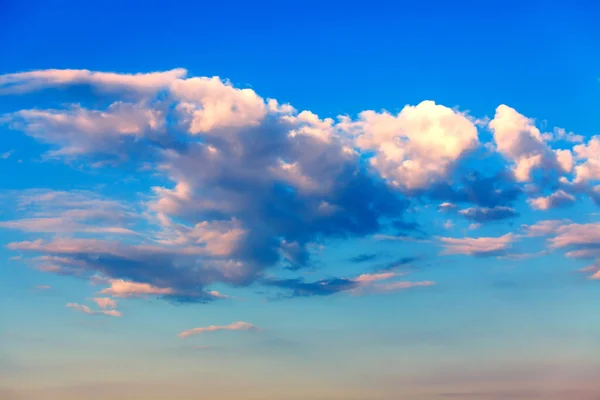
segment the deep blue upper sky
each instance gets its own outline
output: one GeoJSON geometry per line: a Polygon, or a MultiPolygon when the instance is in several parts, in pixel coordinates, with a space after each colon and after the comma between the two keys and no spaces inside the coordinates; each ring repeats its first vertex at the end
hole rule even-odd
{"type": "Polygon", "coordinates": [[[318,1],[216,2],[104,1],[95,3],[75,1],[5,1],[2,6],[3,15],[0,72],[50,68],[81,68],[117,71],[153,71],[185,66],[192,75],[224,77],[241,86],[250,85],[263,95],[294,104],[297,109],[310,109],[320,114],[354,113],[366,109],[396,109],[430,98],[447,105],[459,105],[478,114],[491,114],[498,103],[510,104],[528,115],[551,119],[553,125],[568,126],[575,131],[599,131],[600,124],[593,116],[600,100],[600,94],[590,82],[597,80],[600,68],[598,15],[600,7],[595,1],[450,1],[396,1],[358,2],[318,1]]]}

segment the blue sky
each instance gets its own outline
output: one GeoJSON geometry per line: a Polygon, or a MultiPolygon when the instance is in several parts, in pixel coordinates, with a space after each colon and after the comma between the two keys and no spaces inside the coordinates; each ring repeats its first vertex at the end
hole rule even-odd
{"type": "Polygon", "coordinates": [[[372,2],[354,5],[335,2],[178,3],[176,7],[162,2],[4,2],[0,6],[0,168],[4,179],[0,180],[0,397],[10,399],[195,399],[202,395],[225,399],[418,399],[595,398],[600,391],[597,380],[600,326],[595,305],[600,297],[600,123],[596,117],[600,101],[598,5],[590,1],[554,2],[529,1],[474,4],[442,2],[372,2]]]}

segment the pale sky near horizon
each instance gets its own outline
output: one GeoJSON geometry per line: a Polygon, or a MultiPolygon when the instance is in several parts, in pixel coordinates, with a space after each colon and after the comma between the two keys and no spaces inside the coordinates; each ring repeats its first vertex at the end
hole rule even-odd
{"type": "Polygon", "coordinates": [[[0,347],[0,396],[1,400],[214,399],[271,400],[600,399],[600,323],[596,315],[600,295],[600,29],[596,21],[600,7],[593,1],[417,2],[145,2],[7,1],[0,2],[0,347]]]}

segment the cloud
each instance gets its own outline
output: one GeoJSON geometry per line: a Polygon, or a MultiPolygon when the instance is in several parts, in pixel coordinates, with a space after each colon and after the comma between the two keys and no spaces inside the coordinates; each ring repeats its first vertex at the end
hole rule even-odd
{"type": "Polygon", "coordinates": [[[402,275],[392,272],[385,272],[383,273],[367,274],[363,274],[354,279],[354,281],[360,284],[376,282],[382,280],[387,280],[394,277],[402,275]]]}
{"type": "Polygon", "coordinates": [[[121,317],[122,315],[120,311],[114,310],[100,310],[96,311],[92,310],[87,306],[76,303],[66,303],[66,307],[74,309],[78,311],[92,316],[99,315],[103,315],[117,317],[121,317]]]}
{"type": "Polygon", "coordinates": [[[583,162],[575,167],[575,176],[574,183],[586,183],[590,181],[596,181],[600,180],[600,136],[595,136],[591,138],[587,144],[581,144],[574,147],[573,150],[576,158],[583,162]]]}
{"type": "Polygon", "coordinates": [[[0,153],[0,159],[4,159],[5,160],[9,158],[13,155],[15,151],[14,150],[10,150],[2,153],[0,153]]]}
{"type": "Polygon", "coordinates": [[[407,281],[400,281],[388,282],[391,280],[405,275],[407,273],[385,272],[380,272],[376,273],[368,273],[362,274],[354,278],[338,278],[324,279],[312,282],[307,282],[301,279],[292,279],[278,280],[274,279],[268,280],[264,283],[291,291],[290,297],[328,296],[343,292],[347,292],[354,295],[358,295],[382,293],[387,293],[416,287],[431,286],[436,282],[428,281],[413,282],[407,281]]]}
{"type": "Polygon", "coordinates": [[[464,209],[459,211],[459,214],[463,216],[470,221],[478,223],[481,223],[506,219],[514,217],[518,215],[513,208],[502,206],[497,206],[492,208],[482,207],[475,207],[464,209]]]}
{"type": "Polygon", "coordinates": [[[579,269],[579,272],[590,274],[587,278],[594,280],[600,280],[600,259],[597,259],[595,263],[583,268],[579,269]]]}
{"type": "Polygon", "coordinates": [[[522,229],[525,231],[526,235],[534,237],[539,236],[544,236],[549,235],[556,232],[560,227],[571,222],[568,220],[543,220],[536,223],[532,225],[522,225],[522,229]]]}
{"type": "Polygon", "coordinates": [[[554,151],[546,144],[542,135],[532,119],[525,117],[514,109],[505,105],[497,106],[495,117],[490,121],[489,126],[492,131],[497,149],[505,158],[513,163],[513,171],[515,178],[518,182],[531,182],[533,171],[539,170],[552,171],[560,174],[570,172],[572,165],[571,151],[565,150],[554,151]]]}
{"type": "Polygon", "coordinates": [[[93,298],[92,301],[93,301],[102,309],[115,309],[117,306],[117,301],[114,300],[109,298],[93,298]]]}
{"type": "Polygon", "coordinates": [[[129,235],[136,234],[125,225],[132,224],[135,218],[133,211],[123,204],[118,202],[106,199],[95,193],[84,191],[56,191],[44,189],[40,190],[25,190],[17,192],[5,192],[0,198],[0,204],[17,204],[16,212],[21,218],[10,220],[0,221],[0,227],[28,232],[51,233],[75,233],[129,235]]]}
{"type": "Polygon", "coordinates": [[[454,228],[454,224],[452,220],[446,220],[443,225],[445,229],[450,230],[452,230],[454,228]]]}
{"type": "Polygon", "coordinates": [[[584,136],[576,134],[572,132],[568,132],[563,128],[555,127],[553,132],[544,133],[542,136],[546,141],[564,141],[572,143],[582,143],[584,140],[584,136]]]}
{"type": "Polygon", "coordinates": [[[405,106],[397,116],[384,112],[364,111],[360,113],[358,122],[348,122],[346,129],[356,133],[356,145],[362,150],[374,151],[375,155],[370,159],[370,163],[391,185],[408,191],[428,188],[435,182],[447,180],[458,160],[478,145],[478,132],[472,121],[464,114],[430,101],[424,101],[415,106],[405,106]]]}
{"type": "Polygon", "coordinates": [[[163,110],[151,108],[145,105],[115,102],[104,111],[88,110],[78,105],[73,105],[63,110],[23,110],[4,116],[9,122],[9,126],[45,143],[51,144],[55,148],[47,154],[51,157],[72,157],[90,154],[102,155],[106,158],[121,161],[125,160],[137,150],[140,146],[151,147],[149,140],[158,140],[163,133],[165,118],[163,110]]]}
{"type": "Polygon", "coordinates": [[[540,197],[528,200],[531,207],[538,210],[546,210],[563,207],[574,204],[576,200],[574,196],[562,190],[559,190],[546,197],[540,197]]]}
{"type": "Polygon", "coordinates": [[[442,202],[438,207],[438,211],[441,212],[448,212],[453,210],[457,208],[457,206],[456,205],[449,202],[442,202]]]}
{"type": "Polygon", "coordinates": [[[235,282],[240,274],[245,275],[244,266],[227,260],[208,262],[198,267],[198,256],[202,254],[202,249],[186,247],[177,247],[171,248],[152,245],[133,245],[120,242],[94,239],[57,238],[51,241],[38,240],[34,241],[13,242],[8,244],[8,249],[47,254],[35,259],[44,263],[49,262],[53,268],[47,271],[86,277],[95,274],[104,275],[111,286],[102,292],[103,294],[124,297],[147,295],[157,295],[167,299],[183,302],[206,302],[216,299],[201,288],[215,281],[235,282]]]}
{"type": "MultiPolygon", "coordinates": [[[[179,302],[209,302],[223,296],[207,288],[216,283],[245,286],[257,282],[268,282],[269,270],[283,267],[291,271],[314,265],[315,246],[350,238],[429,243],[428,234],[418,223],[404,220],[405,211],[416,201],[460,213],[475,224],[515,216],[514,204],[522,194],[542,196],[556,175],[570,174],[573,166],[581,183],[571,183],[563,176],[550,196],[533,198],[532,204],[551,207],[569,196],[587,194],[600,202],[600,189],[586,182],[592,181],[596,142],[582,143],[573,150],[552,150],[532,120],[502,104],[490,124],[499,158],[491,142],[481,146],[477,130],[483,123],[463,112],[429,101],[406,106],[398,113],[365,111],[354,117],[328,118],[262,97],[252,89],[241,89],[218,77],[188,77],[184,69],[139,74],[102,73],[83,70],[50,70],[0,75],[0,94],[17,94],[50,87],[91,86],[98,101],[92,109],[76,90],[63,92],[72,102],[52,109],[28,108],[2,116],[2,122],[46,145],[50,157],[95,168],[94,173],[104,173],[110,167],[137,172],[141,182],[154,184],[126,203],[88,192],[31,191],[2,197],[6,208],[15,203],[19,207],[2,217],[0,228],[21,230],[26,237],[8,247],[23,254],[25,262],[42,271],[80,277],[101,276],[107,285],[100,291],[118,297],[153,296],[179,302]],[[522,184],[534,180],[545,168],[550,171],[536,192],[522,184]],[[512,165],[513,173],[506,173],[506,160],[512,165]]],[[[297,295],[326,295],[357,288],[357,278],[334,278],[309,282],[291,277],[266,283],[297,295]]],[[[508,249],[516,236],[506,235],[499,238],[441,238],[446,251],[452,254],[497,255],[508,249]]],[[[575,136],[557,129],[550,139],[575,140],[575,136]]],[[[352,262],[368,262],[366,254],[352,262]]],[[[572,251],[592,251],[572,247],[572,251]]]]}
{"type": "Polygon", "coordinates": [[[185,77],[187,70],[179,68],[170,71],[132,74],[105,72],[97,72],[86,70],[77,70],[71,69],[67,70],[49,69],[0,75],[0,94],[8,94],[23,93],[37,90],[47,87],[57,87],[71,85],[91,85],[103,91],[130,90],[141,92],[154,92],[166,88],[179,78],[185,77]]]}
{"type": "Polygon", "coordinates": [[[50,290],[52,287],[49,285],[39,285],[35,286],[35,289],[39,291],[43,291],[50,290]]]}
{"type": "Polygon", "coordinates": [[[303,280],[298,278],[296,279],[269,280],[264,283],[271,286],[274,286],[291,291],[291,297],[329,296],[341,292],[350,290],[356,288],[359,284],[351,279],[337,278],[320,280],[313,282],[306,282],[303,280]]]}
{"type": "Polygon", "coordinates": [[[502,255],[511,245],[515,238],[513,234],[510,233],[499,237],[459,238],[453,238],[443,237],[439,238],[444,248],[442,254],[446,255],[459,254],[483,257],[502,255]]]}
{"type": "Polygon", "coordinates": [[[562,248],[569,247],[575,250],[567,254],[577,258],[585,258],[592,254],[600,254],[600,223],[577,224],[571,223],[572,224],[563,225],[557,228],[554,232],[554,236],[548,239],[549,243],[552,248],[562,248]]]}
{"type": "Polygon", "coordinates": [[[121,297],[125,298],[130,297],[139,297],[151,295],[167,295],[175,293],[175,290],[171,288],[161,288],[153,286],[147,283],[142,283],[120,280],[122,279],[109,279],[110,287],[101,290],[99,293],[116,297],[121,297]]]}
{"type": "Polygon", "coordinates": [[[577,224],[567,220],[545,220],[530,226],[522,226],[528,236],[547,236],[547,242],[550,249],[567,249],[566,256],[571,258],[592,259],[600,259],[600,223],[577,224]]]}
{"type": "Polygon", "coordinates": [[[178,111],[182,116],[182,122],[191,134],[215,134],[225,128],[238,128],[259,125],[267,113],[267,106],[262,98],[257,95],[252,89],[236,89],[228,81],[223,81],[218,77],[209,78],[205,77],[174,81],[170,88],[174,97],[180,101],[177,107],[178,111]]]}
{"type": "Polygon", "coordinates": [[[186,338],[192,336],[209,332],[226,331],[256,331],[261,329],[250,323],[239,321],[228,325],[220,326],[216,326],[212,325],[207,327],[202,327],[190,329],[182,332],[177,335],[181,338],[186,338]]]}

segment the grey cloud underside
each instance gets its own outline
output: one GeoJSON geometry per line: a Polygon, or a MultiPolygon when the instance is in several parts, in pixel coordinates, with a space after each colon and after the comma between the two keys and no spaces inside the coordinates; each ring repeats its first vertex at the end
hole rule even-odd
{"type": "Polygon", "coordinates": [[[417,261],[420,260],[420,257],[414,256],[410,256],[406,257],[402,257],[387,263],[381,265],[376,268],[377,270],[382,271],[388,271],[392,270],[408,265],[417,261]]]}
{"type": "Polygon", "coordinates": [[[272,280],[268,280],[263,283],[269,286],[273,286],[285,290],[291,294],[285,295],[282,297],[300,297],[323,296],[328,296],[355,288],[358,286],[357,282],[348,279],[338,278],[333,278],[331,279],[326,279],[313,282],[307,282],[301,279],[272,280]]]}

